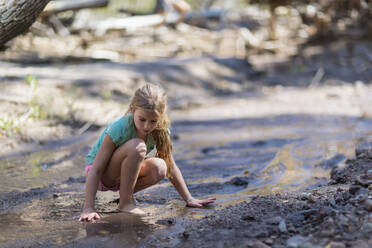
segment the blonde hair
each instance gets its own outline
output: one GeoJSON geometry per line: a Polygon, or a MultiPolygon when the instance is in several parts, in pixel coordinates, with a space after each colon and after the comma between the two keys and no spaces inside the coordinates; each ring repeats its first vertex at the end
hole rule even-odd
{"type": "Polygon", "coordinates": [[[154,139],[156,144],[157,156],[163,159],[167,166],[167,176],[171,177],[172,162],[171,160],[172,144],[168,132],[170,124],[170,121],[166,113],[167,101],[167,97],[165,91],[161,88],[153,84],[147,84],[135,91],[134,95],[132,98],[128,112],[134,112],[135,109],[139,109],[155,113],[158,117],[158,122],[156,128],[152,131],[152,135],[154,139]]]}

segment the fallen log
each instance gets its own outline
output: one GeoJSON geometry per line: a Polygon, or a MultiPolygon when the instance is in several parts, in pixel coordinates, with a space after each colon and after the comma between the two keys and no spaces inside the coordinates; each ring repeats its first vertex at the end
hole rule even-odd
{"type": "MultiPolygon", "coordinates": [[[[104,35],[108,30],[119,30],[134,31],[139,28],[143,27],[156,26],[165,23],[169,24],[176,23],[179,18],[178,14],[174,12],[171,12],[166,14],[165,18],[159,14],[144,15],[134,16],[122,18],[108,18],[100,21],[85,23],[86,27],[73,25],[75,29],[87,28],[95,31],[98,36],[104,35]]],[[[220,10],[210,9],[212,10],[199,11],[191,12],[186,15],[185,20],[189,21],[194,19],[198,19],[221,18],[226,11],[227,10],[220,10]]]]}
{"type": "Polygon", "coordinates": [[[63,1],[53,1],[48,4],[45,9],[42,13],[41,16],[43,17],[47,17],[60,13],[73,10],[74,11],[87,8],[96,8],[105,7],[109,4],[109,0],[78,0],[80,1],[72,0],[65,0],[63,1]]]}

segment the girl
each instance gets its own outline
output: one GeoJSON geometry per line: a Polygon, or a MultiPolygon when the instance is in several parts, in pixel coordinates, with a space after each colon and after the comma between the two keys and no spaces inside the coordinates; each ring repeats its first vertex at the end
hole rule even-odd
{"type": "Polygon", "coordinates": [[[182,175],[172,156],[172,146],[169,134],[170,122],[166,114],[166,93],[160,88],[151,84],[147,84],[135,91],[128,111],[124,116],[108,125],[87,156],[85,200],[83,210],[79,221],[92,221],[100,219],[94,208],[94,203],[97,190],[105,191],[110,190],[119,191],[120,199],[117,210],[142,215],[146,214],[134,204],[133,194],[155,184],[167,176],[188,206],[193,207],[202,207],[207,204],[212,203],[217,199],[213,198],[202,200],[193,198],[188,190],[182,175]],[[146,158],[146,154],[156,147],[157,157],[146,158]]]}

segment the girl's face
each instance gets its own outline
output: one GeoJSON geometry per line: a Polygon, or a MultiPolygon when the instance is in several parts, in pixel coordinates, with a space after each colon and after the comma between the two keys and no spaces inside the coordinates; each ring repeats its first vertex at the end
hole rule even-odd
{"type": "Polygon", "coordinates": [[[157,125],[158,121],[158,116],[156,113],[147,111],[140,109],[135,109],[133,113],[133,118],[136,130],[139,137],[145,137],[155,129],[157,125]]]}

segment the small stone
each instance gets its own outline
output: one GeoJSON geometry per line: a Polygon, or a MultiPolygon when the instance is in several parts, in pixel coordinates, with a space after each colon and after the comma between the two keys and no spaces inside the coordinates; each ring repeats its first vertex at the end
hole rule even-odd
{"type": "Polygon", "coordinates": [[[308,203],[315,203],[316,201],[315,197],[311,195],[310,194],[307,200],[308,203]]]}
{"type": "Polygon", "coordinates": [[[357,185],[351,185],[349,188],[349,193],[353,195],[355,195],[361,188],[361,186],[357,185]]]}
{"type": "Polygon", "coordinates": [[[201,152],[205,154],[209,154],[208,153],[215,150],[217,148],[211,147],[206,147],[202,149],[201,152]]]}
{"type": "Polygon", "coordinates": [[[252,221],[256,219],[254,215],[249,213],[249,214],[244,215],[241,219],[247,221],[252,221]]]}
{"type": "Polygon", "coordinates": [[[365,223],[362,227],[362,230],[367,233],[371,233],[372,231],[372,223],[367,223],[369,222],[365,223]]]}
{"type": "Polygon", "coordinates": [[[310,194],[308,193],[301,193],[300,198],[300,200],[307,200],[308,199],[310,194]]]}
{"type": "Polygon", "coordinates": [[[365,187],[367,187],[372,184],[372,179],[367,175],[361,175],[357,176],[357,177],[355,181],[355,183],[359,184],[365,187]]]}
{"type": "Polygon", "coordinates": [[[336,206],[336,203],[334,197],[330,197],[328,200],[329,204],[334,207],[336,206]]]}
{"type": "Polygon", "coordinates": [[[184,239],[188,239],[190,235],[189,232],[185,231],[184,230],[183,234],[182,234],[184,239]]]}
{"type": "Polygon", "coordinates": [[[372,210],[372,199],[367,199],[366,201],[365,199],[364,206],[366,210],[371,212],[372,210]]]}
{"type": "Polygon", "coordinates": [[[252,247],[257,248],[269,248],[271,247],[267,245],[260,241],[257,241],[253,243],[252,246],[252,247]]]}
{"type": "Polygon", "coordinates": [[[273,224],[278,224],[282,221],[282,217],[278,216],[277,216],[273,218],[272,217],[271,222],[273,224]]]}
{"type": "Polygon", "coordinates": [[[333,241],[329,243],[326,247],[327,248],[345,248],[345,244],[341,243],[343,242],[337,242],[333,241]]]}
{"type": "Polygon", "coordinates": [[[309,239],[310,238],[306,237],[300,235],[296,235],[288,239],[286,243],[287,243],[287,247],[292,248],[297,248],[301,247],[301,245],[309,240],[309,239]]]}
{"type": "Polygon", "coordinates": [[[249,183],[247,178],[245,177],[236,177],[232,178],[229,182],[231,184],[238,186],[248,185],[248,183],[249,183]]]}
{"type": "Polygon", "coordinates": [[[264,244],[265,243],[269,245],[272,245],[274,243],[273,239],[269,238],[268,238],[264,240],[264,244]]]}
{"type": "Polygon", "coordinates": [[[283,233],[284,233],[288,232],[285,221],[286,220],[282,219],[279,224],[279,230],[283,233]]]}
{"type": "Polygon", "coordinates": [[[356,241],[351,244],[351,248],[370,248],[370,247],[366,241],[360,240],[358,240],[356,241]]]}
{"type": "Polygon", "coordinates": [[[334,229],[332,228],[328,228],[330,229],[324,229],[320,231],[319,235],[322,237],[333,237],[334,235],[334,229]]]}
{"type": "Polygon", "coordinates": [[[58,198],[60,196],[56,193],[54,193],[53,196],[53,198],[58,198]]]}

